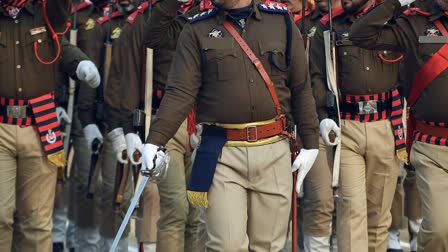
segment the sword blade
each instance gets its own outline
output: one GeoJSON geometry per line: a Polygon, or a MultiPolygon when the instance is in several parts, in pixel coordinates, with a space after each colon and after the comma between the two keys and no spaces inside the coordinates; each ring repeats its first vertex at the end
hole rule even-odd
{"type": "Polygon", "coordinates": [[[116,249],[125,229],[131,217],[136,205],[137,204],[142,193],[148,181],[149,177],[147,176],[141,176],[143,177],[140,184],[138,185],[138,189],[134,195],[130,205],[124,218],[111,247],[109,251],[110,252],[114,252],[116,249]]]}

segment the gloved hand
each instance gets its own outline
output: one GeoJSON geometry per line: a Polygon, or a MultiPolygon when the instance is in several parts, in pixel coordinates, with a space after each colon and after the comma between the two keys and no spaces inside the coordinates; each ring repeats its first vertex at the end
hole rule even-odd
{"type": "Polygon", "coordinates": [[[303,181],[307,174],[309,172],[313,165],[317,157],[319,149],[313,149],[309,150],[305,149],[302,148],[299,155],[296,158],[292,166],[292,172],[294,172],[298,170],[298,174],[296,182],[296,189],[297,193],[300,193],[303,181]]]}
{"type": "Polygon", "coordinates": [[[57,119],[60,125],[62,120],[66,122],[67,124],[71,124],[71,119],[67,113],[65,109],[59,106],[57,107],[56,108],[56,113],[57,119]]]}
{"type": "Polygon", "coordinates": [[[399,1],[402,7],[403,6],[408,5],[414,2],[416,0],[399,0],[399,1]]]}
{"type": "Polygon", "coordinates": [[[78,65],[76,70],[76,74],[79,80],[86,82],[91,88],[97,88],[100,84],[101,79],[97,68],[93,62],[89,60],[82,60],[78,65]]]}
{"type": "Polygon", "coordinates": [[[128,162],[126,153],[122,153],[126,151],[126,143],[124,133],[122,128],[115,128],[115,129],[108,133],[107,135],[110,140],[111,140],[114,152],[116,153],[117,161],[121,163],[121,164],[125,164],[128,162]]]}
{"type": "Polygon", "coordinates": [[[186,3],[190,1],[191,0],[178,0],[178,2],[182,4],[182,3],[186,3]]]}
{"type": "Polygon", "coordinates": [[[92,144],[95,139],[98,139],[100,142],[100,144],[103,144],[103,137],[99,129],[96,124],[90,124],[83,128],[84,136],[85,140],[86,138],[87,145],[89,150],[92,151],[92,144]]]}
{"type": "Polygon", "coordinates": [[[152,144],[145,144],[142,153],[142,170],[151,170],[154,168],[159,166],[165,157],[166,155],[165,151],[159,150],[159,146],[152,144]]]}
{"type": "Polygon", "coordinates": [[[137,165],[141,164],[141,155],[144,146],[139,136],[133,133],[127,133],[125,137],[127,148],[128,157],[131,162],[133,165],[137,165]],[[134,159],[134,154],[136,151],[140,152],[140,158],[137,160],[134,159]]]}
{"type": "Polygon", "coordinates": [[[339,145],[341,130],[336,123],[336,122],[331,119],[323,119],[320,123],[320,131],[323,139],[325,143],[329,146],[336,146],[338,143],[339,145]],[[331,142],[329,138],[329,135],[331,131],[335,132],[336,136],[334,142],[331,142]]]}

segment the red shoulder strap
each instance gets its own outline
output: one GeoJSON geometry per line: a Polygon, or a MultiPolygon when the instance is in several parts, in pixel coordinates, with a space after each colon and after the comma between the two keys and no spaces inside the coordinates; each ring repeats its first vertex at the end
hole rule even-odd
{"type": "MultiPolygon", "coordinates": [[[[80,11],[86,9],[88,7],[93,5],[92,2],[88,1],[84,1],[86,2],[79,3],[77,7],[77,11],[80,11]]],[[[73,15],[75,11],[74,6],[74,4],[72,4],[71,14],[73,15]]]]}
{"type": "MultiPolygon", "coordinates": [[[[105,16],[98,18],[97,21],[98,24],[102,25],[108,21],[109,21],[109,16],[105,16]]],[[[123,16],[123,15],[120,11],[116,11],[112,13],[112,19],[113,19],[117,17],[123,16]]]]}
{"type": "Polygon", "coordinates": [[[406,10],[402,13],[407,16],[419,14],[425,16],[429,17],[431,14],[428,12],[422,11],[421,9],[417,8],[410,8],[406,10]]]}
{"type": "MultiPolygon", "coordinates": [[[[433,80],[437,78],[442,72],[448,68],[448,44],[445,44],[427,61],[425,63],[416,74],[413,82],[408,100],[410,106],[414,105],[417,101],[421,95],[424,90],[431,84],[433,80]]],[[[448,36],[448,32],[439,19],[433,22],[436,27],[440,30],[443,36],[448,36]]]]}
{"type": "MultiPolygon", "coordinates": [[[[332,18],[334,18],[343,14],[344,12],[344,10],[342,6],[343,5],[336,7],[332,9],[333,14],[332,18]]],[[[320,20],[320,21],[323,25],[327,25],[330,19],[328,12],[327,14],[323,16],[320,20]]]]}

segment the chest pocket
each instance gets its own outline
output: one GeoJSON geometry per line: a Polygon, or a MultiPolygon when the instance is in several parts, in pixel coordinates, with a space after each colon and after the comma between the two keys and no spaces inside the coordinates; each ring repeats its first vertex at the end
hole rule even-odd
{"type": "Polygon", "coordinates": [[[398,52],[390,51],[384,50],[386,51],[371,51],[372,60],[368,59],[365,60],[365,65],[367,66],[369,64],[373,64],[371,71],[378,72],[394,72],[398,71],[398,67],[399,63],[403,58],[403,54],[402,54],[398,52]]]}
{"type": "Polygon", "coordinates": [[[25,35],[26,47],[26,51],[31,54],[31,58],[32,58],[34,62],[38,63],[39,62],[35,55],[34,43],[35,44],[37,45],[37,52],[38,56],[44,61],[47,61],[52,60],[55,55],[53,55],[53,49],[52,51],[53,46],[48,37],[48,33],[46,31],[42,32],[32,35],[30,31],[27,31],[27,34],[25,35]]]}
{"type": "MultiPolygon", "coordinates": [[[[444,44],[438,43],[421,43],[420,42],[418,50],[419,56],[425,63],[427,61],[444,46],[444,44]]],[[[446,71],[445,71],[441,73],[440,76],[444,76],[446,79],[448,76],[448,72],[446,71]]]]}
{"type": "Polygon", "coordinates": [[[355,47],[351,46],[338,46],[337,49],[339,65],[338,66],[340,72],[345,73],[351,73],[359,71],[362,66],[360,56],[360,48],[355,47]]]}
{"type": "Polygon", "coordinates": [[[233,79],[238,77],[238,74],[242,68],[241,64],[241,60],[238,58],[241,56],[238,52],[237,48],[238,46],[233,38],[204,38],[202,41],[202,51],[205,62],[204,65],[204,69],[206,76],[207,80],[214,81],[223,81],[233,79]]]}
{"type": "Polygon", "coordinates": [[[285,53],[284,44],[280,43],[280,41],[274,41],[271,43],[264,43],[259,40],[258,45],[260,59],[262,63],[269,75],[273,77],[282,75],[283,73],[286,77],[286,72],[279,70],[287,68],[286,63],[286,57],[285,53]]]}

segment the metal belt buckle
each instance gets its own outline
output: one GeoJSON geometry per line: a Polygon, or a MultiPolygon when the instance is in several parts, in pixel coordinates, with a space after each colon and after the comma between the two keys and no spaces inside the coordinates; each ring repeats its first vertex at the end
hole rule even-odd
{"type": "Polygon", "coordinates": [[[26,118],[27,116],[26,117],[27,106],[9,106],[8,104],[7,109],[7,117],[10,118],[16,119],[21,118],[26,118]]]}
{"type": "Polygon", "coordinates": [[[254,142],[258,141],[258,135],[257,126],[248,126],[246,129],[246,140],[249,142],[254,142]],[[250,130],[253,129],[254,129],[255,133],[255,138],[253,139],[251,139],[250,134],[250,130]]]}
{"type": "Polygon", "coordinates": [[[359,114],[361,115],[378,113],[378,101],[376,100],[373,100],[369,101],[362,101],[358,102],[359,114]]]}

